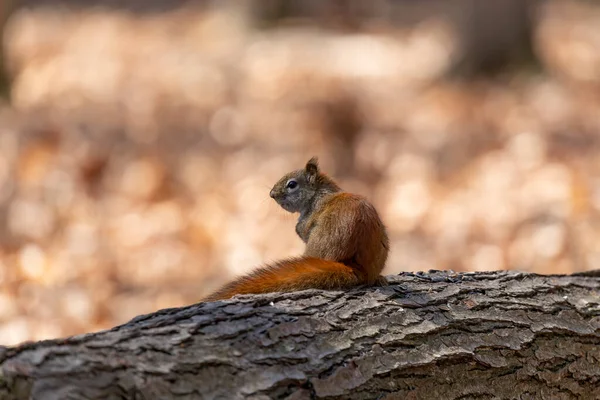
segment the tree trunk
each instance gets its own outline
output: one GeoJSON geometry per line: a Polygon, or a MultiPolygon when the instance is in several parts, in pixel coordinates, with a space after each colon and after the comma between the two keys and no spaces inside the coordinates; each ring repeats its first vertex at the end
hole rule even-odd
{"type": "Polygon", "coordinates": [[[6,24],[12,12],[16,7],[18,0],[0,0],[0,96],[8,98],[10,94],[10,80],[6,68],[6,63],[4,51],[4,32],[6,24]]]}
{"type": "Polygon", "coordinates": [[[232,301],[199,304],[140,316],[112,330],[65,339],[40,342],[0,350],[0,399],[272,399],[600,399],[600,271],[569,276],[545,276],[513,272],[467,273],[456,274],[434,271],[428,274],[405,273],[390,278],[391,285],[383,288],[360,288],[347,292],[310,291],[242,297],[232,301]]]}

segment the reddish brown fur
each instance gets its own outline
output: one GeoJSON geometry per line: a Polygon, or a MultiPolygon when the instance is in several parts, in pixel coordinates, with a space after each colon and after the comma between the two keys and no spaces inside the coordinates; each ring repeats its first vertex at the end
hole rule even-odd
{"type": "Polygon", "coordinates": [[[304,170],[295,171],[284,176],[273,188],[271,196],[285,203],[285,185],[290,178],[296,178],[305,183],[308,190],[300,197],[295,197],[308,212],[297,211],[300,215],[296,229],[298,234],[307,245],[303,257],[283,260],[272,265],[263,267],[228,284],[204,300],[209,301],[226,299],[238,294],[264,293],[280,291],[285,292],[308,289],[342,289],[364,284],[385,284],[385,279],[380,274],[385,265],[389,249],[389,242],[385,228],[375,209],[364,197],[344,192],[326,175],[318,171],[317,159],[311,159],[304,170]]]}
{"type": "Polygon", "coordinates": [[[311,257],[300,257],[280,261],[272,265],[263,267],[226,285],[218,291],[207,297],[204,301],[213,301],[227,299],[239,294],[253,294],[275,292],[288,292],[313,288],[326,289],[340,289],[355,286],[361,282],[352,269],[342,264],[311,257]]]}
{"type": "Polygon", "coordinates": [[[355,269],[361,283],[374,284],[378,278],[385,265],[389,248],[388,237],[374,207],[361,196],[343,192],[338,192],[330,195],[325,198],[321,207],[313,212],[305,225],[305,229],[310,231],[308,238],[304,255],[329,260],[338,261],[355,269]]]}

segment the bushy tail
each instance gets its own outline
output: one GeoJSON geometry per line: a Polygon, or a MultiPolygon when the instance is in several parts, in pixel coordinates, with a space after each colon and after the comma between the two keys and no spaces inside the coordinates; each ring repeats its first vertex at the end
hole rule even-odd
{"type": "Polygon", "coordinates": [[[237,294],[254,294],[274,292],[288,292],[307,289],[326,289],[330,290],[348,288],[362,284],[361,280],[352,268],[337,262],[310,257],[299,257],[280,261],[274,264],[262,267],[226,285],[216,292],[207,297],[202,301],[216,301],[230,298],[237,294]]]}

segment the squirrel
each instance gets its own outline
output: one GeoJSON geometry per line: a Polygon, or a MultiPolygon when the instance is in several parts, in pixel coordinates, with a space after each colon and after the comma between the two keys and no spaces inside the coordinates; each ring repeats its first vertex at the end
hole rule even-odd
{"type": "Polygon", "coordinates": [[[293,171],[282,177],[274,186],[269,195],[286,211],[300,214],[295,230],[306,246],[303,256],[281,260],[262,267],[249,274],[227,284],[203,300],[212,301],[227,299],[239,294],[253,294],[275,292],[289,292],[307,289],[319,289],[332,290],[349,288],[361,285],[386,285],[386,279],[380,275],[385,266],[389,250],[389,241],[385,227],[373,205],[362,196],[345,192],[328,176],[320,171],[317,158],[313,157],[307,163],[304,169],[293,171]]]}

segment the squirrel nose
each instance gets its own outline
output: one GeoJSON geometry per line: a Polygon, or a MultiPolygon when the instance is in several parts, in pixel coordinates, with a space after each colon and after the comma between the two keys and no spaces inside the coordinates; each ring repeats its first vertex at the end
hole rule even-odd
{"type": "Polygon", "coordinates": [[[275,194],[274,190],[271,190],[269,194],[271,198],[275,198],[275,194]]]}

